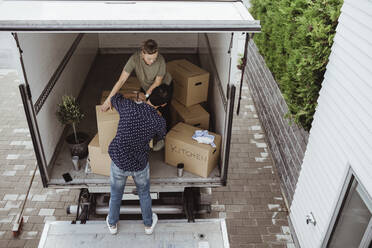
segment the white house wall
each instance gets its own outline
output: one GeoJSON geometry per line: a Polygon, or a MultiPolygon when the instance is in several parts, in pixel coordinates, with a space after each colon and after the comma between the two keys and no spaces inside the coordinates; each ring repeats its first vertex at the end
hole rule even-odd
{"type": "Polygon", "coordinates": [[[301,247],[320,247],[328,229],[345,181],[349,166],[351,166],[357,177],[370,195],[372,195],[372,70],[372,0],[345,0],[341,12],[332,50],[322,86],[303,163],[290,212],[290,217],[296,232],[301,247]],[[316,226],[305,223],[305,216],[312,212],[317,222],[316,226]]]}

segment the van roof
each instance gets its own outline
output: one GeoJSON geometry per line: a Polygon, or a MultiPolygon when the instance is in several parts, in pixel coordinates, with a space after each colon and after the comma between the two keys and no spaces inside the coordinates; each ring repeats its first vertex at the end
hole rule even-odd
{"type": "Polygon", "coordinates": [[[81,32],[191,32],[224,32],[237,31],[260,32],[260,22],[254,19],[242,2],[238,1],[16,1],[2,0],[0,4],[0,31],[44,31],[49,32],[58,31],[81,32]]]}

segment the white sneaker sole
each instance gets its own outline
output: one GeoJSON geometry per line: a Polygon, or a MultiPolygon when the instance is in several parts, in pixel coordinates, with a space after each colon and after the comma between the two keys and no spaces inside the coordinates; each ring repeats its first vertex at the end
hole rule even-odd
{"type": "Polygon", "coordinates": [[[152,219],[153,222],[151,228],[145,228],[145,232],[147,235],[151,235],[153,232],[158,221],[158,218],[155,212],[154,214],[153,212],[152,219]]]}
{"type": "Polygon", "coordinates": [[[108,220],[108,215],[106,218],[106,224],[111,234],[113,235],[117,234],[117,225],[116,223],[116,228],[115,229],[111,228],[109,223],[108,220]]]}

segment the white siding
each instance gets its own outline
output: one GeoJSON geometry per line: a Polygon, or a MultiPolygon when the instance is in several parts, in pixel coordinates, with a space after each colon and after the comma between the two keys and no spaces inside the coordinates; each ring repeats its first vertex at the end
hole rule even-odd
{"type": "Polygon", "coordinates": [[[369,194],[372,195],[372,0],[345,0],[342,8],[329,62],[318,101],[318,106],[316,110],[300,175],[290,211],[290,217],[300,243],[301,247],[320,247],[327,231],[350,165],[369,194]],[[305,224],[305,216],[312,211],[317,221],[317,226],[305,224]]]}

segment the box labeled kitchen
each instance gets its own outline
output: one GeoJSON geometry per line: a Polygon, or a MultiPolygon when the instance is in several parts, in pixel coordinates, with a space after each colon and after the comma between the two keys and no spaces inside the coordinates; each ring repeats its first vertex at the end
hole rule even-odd
{"type": "Polygon", "coordinates": [[[207,177],[216,166],[219,160],[221,141],[221,136],[211,132],[208,133],[215,136],[214,141],[216,146],[215,148],[208,144],[199,143],[195,140],[192,137],[196,130],[200,130],[200,129],[181,122],[180,122],[169,131],[165,140],[165,163],[175,166],[180,163],[184,163],[184,170],[203,177],[207,177]]]}

